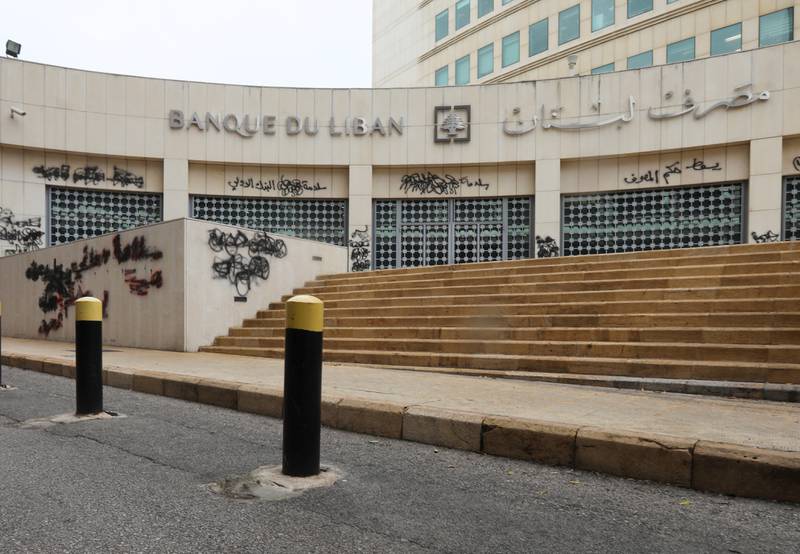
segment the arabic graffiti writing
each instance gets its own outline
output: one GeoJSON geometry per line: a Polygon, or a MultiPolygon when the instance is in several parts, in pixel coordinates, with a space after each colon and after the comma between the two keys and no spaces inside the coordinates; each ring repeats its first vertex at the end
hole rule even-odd
{"type": "Polygon", "coordinates": [[[795,156],[792,161],[794,169],[799,172],[800,172],[800,156],[795,156]]]}
{"type": "Polygon", "coordinates": [[[648,183],[659,184],[662,179],[666,185],[670,184],[670,177],[677,174],[682,174],[684,169],[696,171],[722,171],[719,161],[708,166],[704,161],[693,158],[693,162],[685,167],[681,168],[679,160],[669,164],[662,169],[649,170],[637,176],[635,173],[623,179],[626,184],[639,184],[648,183]]]}
{"type": "Polygon", "coordinates": [[[559,257],[559,248],[556,240],[549,236],[543,238],[538,235],[535,238],[537,246],[537,258],[555,257],[559,257]]]}
{"type": "Polygon", "coordinates": [[[356,272],[369,270],[371,266],[370,259],[370,240],[368,230],[368,226],[364,224],[363,228],[356,227],[350,238],[349,243],[351,250],[350,258],[351,260],[351,271],[356,272]]]}
{"type": "MultiPolygon", "coordinates": [[[[504,133],[511,136],[520,136],[531,132],[541,125],[541,129],[580,130],[594,129],[631,122],[635,118],[637,101],[633,96],[629,96],[627,112],[606,116],[594,116],[588,120],[563,121],[564,106],[558,106],[548,109],[545,105],[541,105],[538,111],[534,108],[532,115],[523,118],[521,107],[512,108],[512,118],[503,120],[502,127],[504,133]]],[[[675,111],[665,111],[651,107],[647,111],[648,117],[654,121],[679,117],[692,113],[695,119],[701,119],[719,109],[739,109],[759,101],[768,101],[771,93],[765,90],[755,95],[752,91],[752,84],[748,83],[734,89],[734,96],[714,102],[703,108],[692,99],[690,90],[684,91],[684,102],[675,111]]],[[[592,109],[599,110],[603,101],[598,97],[593,103],[592,109]]],[[[674,92],[667,92],[664,98],[668,101],[674,96],[674,92]]]]}
{"type": "MultiPolygon", "coordinates": [[[[76,300],[84,296],[92,296],[92,292],[84,287],[83,278],[86,272],[106,265],[112,257],[112,251],[106,248],[100,250],[84,245],[82,259],[77,262],[73,261],[68,267],[54,259],[52,264],[40,264],[33,260],[25,273],[26,278],[35,282],[41,280],[45,286],[37,304],[45,315],[39,326],[39,333],[48,336],[50,332],[61,328],[70,308],[76,300]]],[[[118,264],[146,259],[158,260],[163,257],[162,251],[148,249],[144,237],[135,237],[130,244],[122,246],[120,235],[115,235],[112,241],[114,258],[118,264]]],[[[151,287],[159,288],[163,287],[163,278],[161,270],[152,270],[149,279],[136,279],[136,269],[123,269],[123,277],[132,294],[145,297],[151,287]]],[[[108,317],[109,292],[105,290],[103,294],[103,318],[108,317]]]]}
{"type": "Polygon", "coordinates": [[[37,250],[43,243],[42,238],[44,233],[41,229],[41,217],[34,217],[22,219],[16,219],[15,214],[9,209],[0,208],[0,241],[7,242],[9,247],[4,252],[6,255],[37,250]]]}
{"type": "Polygon", "coordinates": [[[756,243],[763,243],[778,242],[780,239],[780,235],[769,230],[767,232],[760,235],[755,232],[756,231],[751,232],[751,236],[756,243]]]}
{"type": "Polygon", "coordinates": [[[289,179],[282,176],[277,180],[255,180],[252,178],[241,178],[237,177],[232,181],[227,182],[228,186],[234,191],[240,188],[245,189],[251,189],[269,192],[275,191],[280,192],[281,196],[289,196],[294,197],[303,195],[304,192],[314,192],[324,190],[328,187],[322,186],[317,182],[311,185],[307,180],[302,180],[298,178],[289,179]]]}
{"type": "Polygon", "coordinates": [[[115,166],[111,177],[107,178],[105,172],[96,166],[89,166],[79,167],[70,173],[71,167],[67,163],[60,166],[47,167],[43,165],[35,166],[32,170],[34,174],[48,182],[61,181],[95,185],[102,182],[110,182],[114,186],[125,188],[132,186],[140,189],[144,187],[144,177],[136,175],[128,170],[115,166]]]}
{"type": "Polygon", "coordinates": [[[458,193],[462,186],[469,188],[475,187],[484,190],[488,190],[489,184],[483,182],[480,178],[476,181],[470,181],[468,177],[463,177],[457,178],[446,173],[443,177],[430,172],[405,174],[401,179],[401,183],[400,190],[405,193],[413,192],[418,193],[423,195],[428,194],[445,195],[458,193]]]}
{"type": "Polygon", "coordinates": [[[221,257],[215,256],[212,265],[212,271],[215,278],[225,279],[235,286],[238,297],[246,297],[255,281],[269,279],[270,266],[266,256],[269,255],[280,259],[287,255],[287,249],[284,241],[271,237],[264,232],[258,230],[251,239],[242,230],[235,233],[227,233],[217,229],[211,229],[209,233],[208,245],[213,252],[220,253],[224,251],[225,255],[221,257]],[[246,257],[242,252],[246,252],[250,257],[246,257]]]}

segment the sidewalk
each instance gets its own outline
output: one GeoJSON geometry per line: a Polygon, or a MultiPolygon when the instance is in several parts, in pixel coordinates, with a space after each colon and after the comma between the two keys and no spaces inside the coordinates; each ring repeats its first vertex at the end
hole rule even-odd
{"type": "MultiPolygon", "coordinates": [[[[561,465],[739,495],[800,501],[800,408],[799,404],[704,397],[383,369],[341,364],[325,364],[323,375],[323,424],[338,428],[561,465]]],[[[283,376],[283,360],[202,353],[179,353],[108,346],[104,358],[107,384],[279,417],[283,376]]],[[[70,376],[74,373],[74,344],[2,338],[3,364],[70,376]]]]}

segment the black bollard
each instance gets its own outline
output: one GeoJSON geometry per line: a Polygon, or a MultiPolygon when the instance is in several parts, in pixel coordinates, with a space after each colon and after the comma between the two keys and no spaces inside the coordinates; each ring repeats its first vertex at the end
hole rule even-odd
{"type": "Polygon", "coordinates": [[[314,476],[320,473],[320,428],[323,327],[323,302],[312,296],[302,295],[291,298],[286,304],[286,316],[284,390],[283,415],[283,457],[282,472],[286,475],[300,477],[314,476]]]}
{"type": "Polygon", "coordinates": [[[96,298],[90,297],[84,297],[76,300],[76,323],[75,334],[76,356],[76,415],[96,414],[103,411],[102,384],[102,302],[96,298]]]}
{"type": "Polygon", "coordinates": [[[4,388],[2,377],[2,302],[0,302],[0,388],[4,388]]]}

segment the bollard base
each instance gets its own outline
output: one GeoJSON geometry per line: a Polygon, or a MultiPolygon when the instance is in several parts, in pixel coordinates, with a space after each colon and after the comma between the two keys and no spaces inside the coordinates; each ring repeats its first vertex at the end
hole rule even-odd
{"type": "Polygon", "coordinates": [[[17,390],[17,388],[9,385],[4,384],[0,384],[0,392],[6,391],[10,391],[17,390]]]}
{"type": "Polygon", "coordinates": [[[208,485],[209,490],[220,495],[239,500],[253,500],[278,501],[298,496],[307,490],[317,488],[330,487],[341,478],[341,474],[332,467],[321,467],[320,474],[309,477],[293,477],[283,474],[281,465],[260,467],[246,475],[227,479],[208,485]]]}
{"type": "Polygon", "coordinates": [[[94,414],[78,415],[74,413],[63,414],[46,418],[37,418],[24,421],[21,425],[22,427],[37,428],[41,428],[50,427],[55,425],[76,423],[94,420],[103,420],[123,418],[128,416],[114,412],[101,412],[94,414]]]}

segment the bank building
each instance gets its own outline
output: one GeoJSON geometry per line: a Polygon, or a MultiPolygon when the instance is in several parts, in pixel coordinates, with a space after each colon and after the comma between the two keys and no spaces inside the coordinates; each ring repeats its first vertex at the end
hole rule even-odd
{"type": "Polygon", "coordinates": [[[373,88],[349,90],[246,86],[108,74],[30,62],[10,55],[0,60],[0,254],[11,256],[183,217],[346,248],[344,272],[794,240],[800,235],[800,59],[794,10],[800,2],[785,0],[376,0],[373,4],[373,88]]]}

